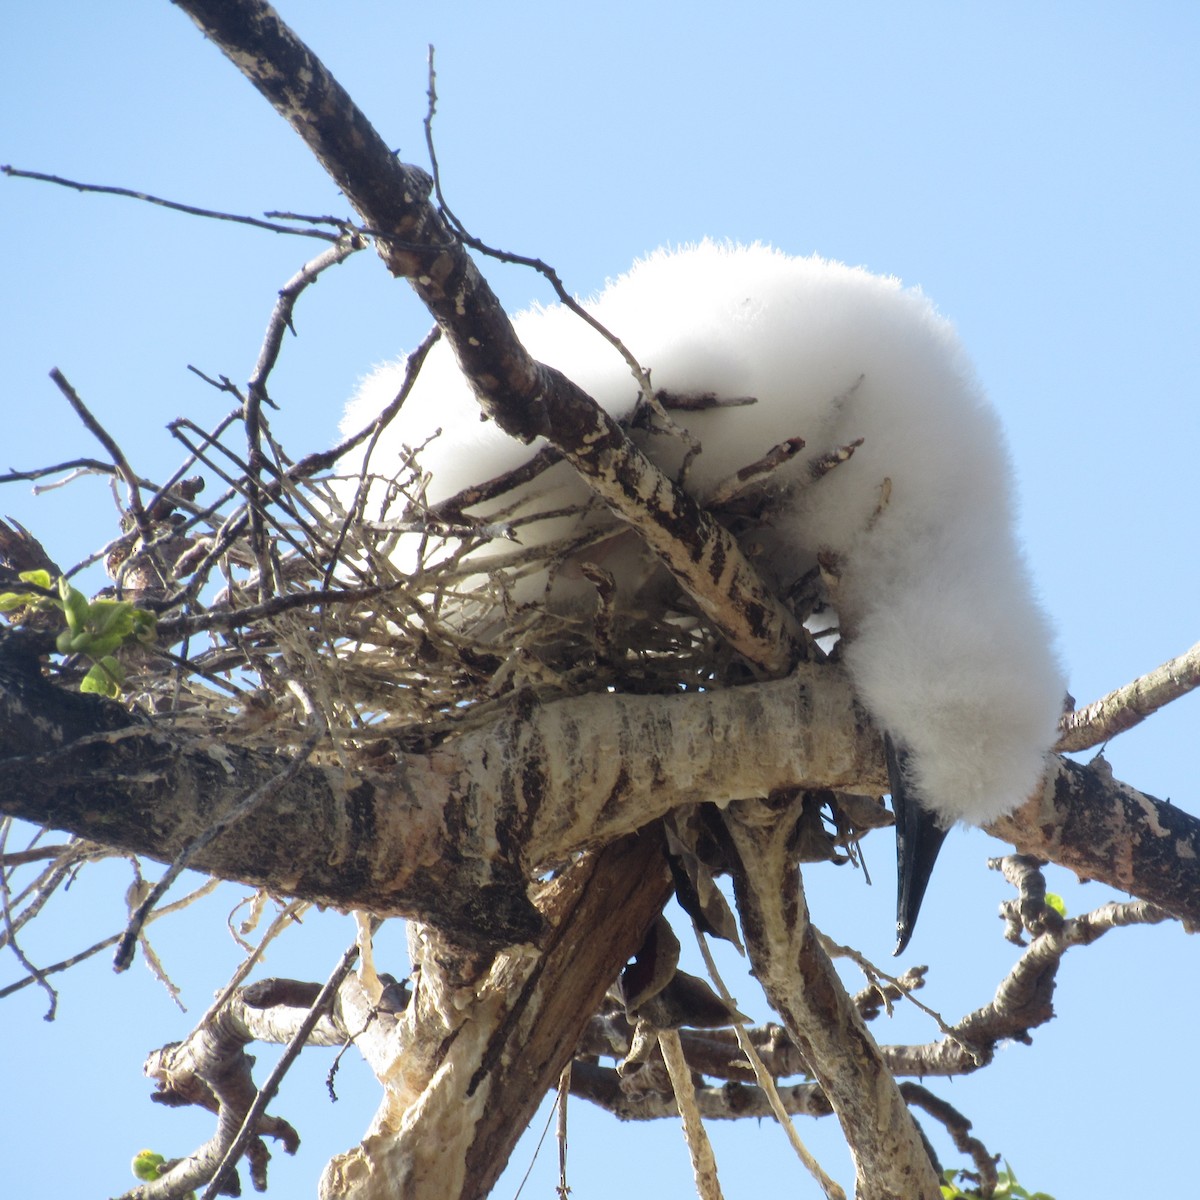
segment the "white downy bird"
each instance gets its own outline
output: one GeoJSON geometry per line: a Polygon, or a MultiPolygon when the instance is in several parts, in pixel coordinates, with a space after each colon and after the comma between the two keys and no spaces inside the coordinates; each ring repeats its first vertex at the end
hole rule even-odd
{"type": "MultiPolygon", "coordinates": [[[[957,820],[979,825],[1014,808],[1036,789],[1055,738],[1065,690],[1046,620],[1036,604],[1014,535],[1011,478],[1002,432],[951,326],[918,290],[905,290],[897,280],[815,257],[794,258],[762,246],[732,247],[708,242],[642,259],[586,307],[651,371],[655,390],[754,403],[671,413],[703,446],[685,480],[701,501],[714,487],[788,438],[803,438],[806,446],[768,479],[769,503],[755,533],[759,566],[784,591],[818,560],[836,562],[836,606],[844,659],[860,698],[885,736],[898,838],[897,954],[907,945],[945,830],[957,820]],[[822,456],[862,439],[853,456],[814,482],[813,466],[822,456]]],[[[432,503],[521,464],[532,452],[486,422],[447,345],[435,347],[400,415],[387,429],[371,461],[374,472],[442,430],[420,453],[432,503]]],[[[569,310],[556,306],[531,310],[514,318],[518,336],[535,357],[559,369],[615,416],[630,412],[639,394],[629,369],[613,347],[569,310]]],[[[394,397],[405,371],[403,360],[369,375],[346,411],[342,429],[357,430],[394,397]]],[[[672,471],[681,457],[678,438],[645,438],[645,453],[672,471]]],[[[555,501],[586,496],[586,488],[566,463],[554,468],[555,501]]],[[[634,557],[618,555],[606,563],[621,585],[640,570],[634,557]]],[[[562,520],[523,528],[523,542],[562,536],[562,520]]],[[[575,603],[566,590],[549,605],[575,603]]]]}

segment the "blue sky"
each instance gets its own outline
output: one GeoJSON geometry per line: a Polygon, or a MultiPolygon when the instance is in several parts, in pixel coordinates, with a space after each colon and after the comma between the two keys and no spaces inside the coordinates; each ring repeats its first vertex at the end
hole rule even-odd
{"type": "MultiPolygon", "coordinates": [[[[438,47],[438,151],[450,202],[485,241],[552,261],[570,288],[586,295],[654,246],[709,236],[762,241],[864,264],[921,286],[955,322],[1006,425],[1022,503],[1022,535],[1078,701],[1084,704],[1197,641],[1198,262],[1200,9],[1190,3],[764,3],[447,5],[281,0],[279,7],[403,156],[422,163],[426,44],[438,47]]],[[[58,365],[144,473],[164,477],[181,455],[163,426],[184,412],[208,423],[229,406],[185,368],[246,379],[277,289],[315,249],[314,244],[19,180],[0,179],[0,209],[8,235],[0,281],[4,468],[98,453],[46,376],[58,365]]],[[[167,0],[94,4],[7,5],[0,17],[0,162],[231,211],[348,211],[300,141],[167,0]]],[[[976,1077],[937,1086],[1029,1183],[1058,1197],[1171,1193],[1192,1173],[1195,1056],[1190,1043],[1197,945],[1174,926],[1117,932],[1066,959],[1056,995],[1057,1020],[976,1077]]],[[[131,1185],[126,1162],[143,1145],[182,1154],[211,1132],[204,1120],[151,1107],[139,1068],[145,1052],[191,1027],[141,965],[117,978],[104,955],[61,979],[60,1018],[48,1025],[35,988],[8,999],[0,1071],[11,1083],[0,1106],[0,1149],[14,1194],[113,1195],[131,1185]]],[[[414,346],[430,322],[410,293],[364,252],[306,293],[273,385],[276,430],[297,453],[332,441],[341,408],[362,372],[414,346]]],[[[908,960],[932,965],[926,1001],[952,1020],[987,1000],[1013,957],[993,913],[1007,892],[983,859],[1004,849],[975,832],[948,841],[908,960]]],[[[575,1105],[570,1116],[573,1196],[693,1194],[680,1137],[672,1126],[628,1127],[575,1105]]],[[[374,1106],[373,1081],[348,1061],[332,1106],[322,1083],[329,1056],[313,1054],[275,1105],[305,1139],[298,1160],[273,1165],[272,1193],[310,1195],[321,1161],[356,1142],[374,1106]]],[[[1114,742],[1107,753],[1118,777],[1197,812],[1192,748],[1199,709],[1192,697],[1114,742]]],[[[805,876],[816,922],[882,962],[890,949],[891,851],[884,839],[868,848],[877,886],[828,867],[805,876]]],[[[194,1018],[240,957],[222,923],[242,893],[230,888],[153,934],[194,1018]]],[[[87,481],[34,498],[25,484],[3,488],[0,510],[31,527],[65,566],[105,542],[114,528],[106,488],[87,481]]],[[[120,927],[129,869],[110,863],[82,877],[25,939],[25,952],[47,963],[120,927]]],[[[751,1197],[794,1170],[778,1130],[758,1124],[714,1130],[727,1197],[751,1197]]],[[[312,918],[271,954],[268,971],[323,979],[352,932],[346,919],[312,918]]],[[[536,276],[487,264],[484,270],[510,308],[549,297],[536,276]]],[[[835,1127],[800,1125],[835,1177],[851,1182],[835,1127]]],[[[1073,913],[1105,902],[1108,890],[1049,871],[1073,913]]],[[[874,1032],[882,1041],[933,1038],[929,1025],[907,1014],[874,1032]]],[[[544,1150],[524,1195],[550,1195],[554,1154],[544,1150]]],[[[498,1192],[511,1196],[532,1150],[527,1140],[498,1192]]],[[[745,979],[732,982],[744,1009],[753,999],[745,979]]],[[[0,986],[20,972],[5,959],[0,986]]]]}

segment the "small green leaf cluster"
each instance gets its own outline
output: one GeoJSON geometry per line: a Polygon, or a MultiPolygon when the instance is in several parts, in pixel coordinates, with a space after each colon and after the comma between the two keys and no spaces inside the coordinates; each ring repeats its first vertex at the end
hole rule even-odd
{"type": "Polygon", "coordinates": [[[148,1149],[142,1149],[133,1159],[131,1163],[132,1172],[137,1179],[146,1182],[152,1182],[158,1179],[164,1167],[166,1161],[163,1155],[154,1152],[148,1149]]]}
{"type": "MultiPolygon", "coordinates": [[[[154,1182],[169,1170],[170,1166],[164,1156],[148,1149],[143,1149],[132,1159],[131,1168],[135,1177],[144,1182],[154,1182]]],[[[195,1200],[195,1192],[188,1192],[187,1196],[188,1200],[195,1200]]]]}
{"type": "Polygon", "coordinates": [[[54,584],[47,570],[21,572],[19,579],[38,591],[13,591],[0,593],[0,613],[8,613],[21,608],[43,609],[59,608],[65,616],[66,626],[56,636],[56,650],[65,655],[81,654],[93,664],[80,685],[82,691],[117,698],[121,693],[126,674],[114,654],[123,645],[133,642],[150,645],[155,637],[155,618],[152,613],[136,608],[131,602],[103,599],[91,601],[63,577],[57,583],[58,599],[53,599],[54,584]]]}
{"type": "MultiPolygon", "coordinates": [[[[1019,1184],[1010,1166],[1007,1162],[999,1173],[997,1185],[992,1195],[994,1200],[1054,1200],[1049,1194],[1042,1192],[1031,1192],[1019,1184]]],[[[964,1191],[957,1187],[956,1178],[967,1173],[952,1169],[945,1171],[941,1191],[943,1200],[979,1200],[982,1194],[979,1190],[964,1191]]]]}

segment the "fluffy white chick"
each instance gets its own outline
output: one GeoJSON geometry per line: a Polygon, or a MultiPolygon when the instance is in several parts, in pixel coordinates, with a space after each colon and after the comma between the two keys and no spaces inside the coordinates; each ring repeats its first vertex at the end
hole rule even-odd
{"type": "MultiPolygon", "coordinates": [[[[816,257],[796,258],[762,246],[735,247],[706,243],[642,259],[586,307],[651,371],[654,387],[675,394],[755,399],[752,405],[673,413],[701,442],[686,485],[698,497],[787,438],[803,437],[806,447],[770,479],[771,499],[757,534],[766,566],[783,589],[809,570],[820,553],[837,567],[836,603],[845,661],[861,700],[887,738],[900,858],[897,953],[907,943],[945,828],[959,820],[978,825],[1012,809],[1036,789],[1055,735],[1065,691],[1047,623],[1036,602],[1014,535],[1011,477],[999,420],[985,399],[952,327],[920,292],[891,279],[816,257]],[[821,455],[861,439],[854,456],[814,482],[812,465],[821,455]]],[[[373,470],[443,430],[420,454],[432,503],[520,464],[532,452],[486,421],[446,345],[438,345],[371,462],[373,470]]],[[[513,323],[532,355],[564,372],[615,416],[632,410],[638,388],[617,352],[573,313],[558,306],[525,311],[513,323]]],[[[396,395],[404,362],[381,368],[366,380],[344,416],[343,429],[358,429],[396,395]]],[[[552,478],[557,501],[587,496],[585,486],[564,463],[552,478]]],[[[675,440],[652,436],[643,447],[672,470],[680,454],[675,440]]],[[[526,527],[522,540],[562,535],[561,522],[526,527]]]]}

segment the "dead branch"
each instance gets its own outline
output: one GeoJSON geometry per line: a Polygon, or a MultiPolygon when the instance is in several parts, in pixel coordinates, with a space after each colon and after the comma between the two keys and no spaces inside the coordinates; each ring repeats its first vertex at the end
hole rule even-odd
{"type": "MultiPolygon", "coordinates": [[[[659,834],[648,832],[583,857],[545,887],[538,901],[547,931],[537,954],[528,946],[496,957],[477,957],[431,933],[417,955],[420,974],[412,999],[397,1022],[394,1045],[369,1047],[363,1051],[386,1088],[384,1103],[361,1147],[330,1162],[319,1192],[325,1200],[378,1200],[403,1195],[408,1200],[473,1200],[487,1195],[543,1095],[555,1086],[591,1013],[597,1009],[606,988],[637,947],[671,891],[659,834]]],[[[343,1012],[349,995],[360,988],[343,989],[343,1012]]],[[[361,997],[359,1022],[370,999],[361,997]]]]}
{"type": "MultiPolygon", "coordinates": [[[[10,177],[30,179],[62,186],[82,192],[115,195],[135,199],[190,215],[245,224],[273,232],[320,239],[332,242],[337,241],[340,235],[313,229],[306,229],[282,225],[248,216],[228,213],[191,206],[127,188],[84,183],[42,173],[18,169],[8,165],[0,165],[0,172],[10,177]]],[[[334,218],[321,218],[343,225],[347,224],[334,218]]],[[[291,218],[308,221],[312,218],[291,218]]],[[[287,214],[267,214],[283,216],[287,214]]]]}
{"type": "MultiPolygon", "coordinates": [[[[295,1153],[301,1139],[291,1125],[262,1111],[271,1098],[266,1087],[261,1094],[251,1079],[252,1061],[244,1049],[251,1041],[291,1041],[320,1045],[338,1045],[346,1038],[343,1028],[322,1007],[325,998],[322,990],[303,1007],[282,1004],[266,1009],[247,1002],[243,992],[208,1014],[188,1038],[150,1054],[144,1072],[156,1081],[155,1101],[171,1106],[198,1105],[217,1115],[217,1128],[212,1139],[189,1156],[170,1165],[158,1179],[127,1192],[121,1200],[174,1200],[219,1179],[244,1151],[256,1190],[266,1190],[266,1167],[270,1156],[262,1139],[266,1135],[281,1142],[288,1153],[295,1153]]],[[[348,970],[353,961],[339,965],[348,970]]]]}
{"type": "Polygon", "coordinates": [[[458,239],[429,200],[431,180],[423,171],[400,162],[339,84],[269,6],[256,0],[232,6],[219,0],[178,0],[179,4],[295,129],[370,227],[389,271],[408,279],[444,331],[486,411],[509,433],[525,441],[542,436],[560,449],[607,505],[636,528],[696,603],[748,659],[779,675],[804,652],[805,638],[793,617],[760,581],[733,539],[630,444],[617,424],[562,374],[533,361],[519,344],[506,314],[458,239]]]}

